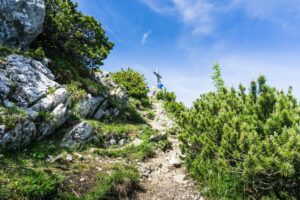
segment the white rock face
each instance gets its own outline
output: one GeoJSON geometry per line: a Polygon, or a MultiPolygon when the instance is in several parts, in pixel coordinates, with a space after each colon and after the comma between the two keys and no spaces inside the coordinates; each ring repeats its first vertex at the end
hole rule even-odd
{"type": "Polygon", "coordinates": [[[182,161],[180,159],[178,154],[173,154],[175,155],[172,155],[169,161],[169,164],[172,166],[176,167],[180,167],[182,163],[182,161]]]}
{"type": "Polygon", "coordinates": [[[6,63],[3,70],[2,68],[0,72],[0,77],[3,77],[2,81],[3,80],[2,84],[7,87],[0,87],[0,99],[6,99],[8,94],[11,93],[12,97],[11,98],[12,101],[16,102],[16,105],[22,107],[28,107],[34,104],[39,100],[47,95],[49,88],[58,88],[61,86],[54,81],[54,76],[49,69],[40,62],[35,60],[18,55],[11,55],[6,58],[6,63]]]}
{"type": "Polygon", "coordinates": [[[23,47],[27,47],[42,31],[45,14],[45,7],[44,0],[0,0],[0,44],[5,45],[23,47]]]}
{"type": "Polygon", "coordinates": [[[119,85],[114,82],[113,81],[109,73],[104,71],[100,71],[102,72],[95,72],[94,77],[95,80],[104,86],[110,89],[110,96],[115,98],[116,101],[119,101],[125,103],[128,101],[128,96],[125,91],[125,89],[120,87],[119,85]]]}
{"type": "MultiPolygon", "coordinates": [[[[55,81],[55,77],[45,64],[33,59],[19,55],[9,55],[0,66],[0,105],[11,109],[15,107],[22,111],[26,114],[22,120],[17,123],[15,127],[8,130],[4,124],[0,124],[0,148],[13,148],[28,145],[34,140],[40,140],[52,134],[67,121],[70,112],[74,112],[83,118],[93,118],[98,120],[107,117],[116,117],[120,113],[119,108],[116,104],[123,106],[127,104],[128,97],[125,91],[111,80],[111,77],[99,72],[96,81],[108,88],[106,93],[95,96],[88,94],[75,108],[75,110],[68,110],[69,98],[67,90],[55,81]]],[[[73,127],[72,131],[67,134],[63,142],[63,146],[71,148],[88,142],[94,139],[92,132],[92,128],[85,121],[73,127]]],[[[117,142],[122,139],[121,137],[117,142]]]]}
{"type": "Polygon", "coordinates": [[[8,108],[16,107],[26,113],[23,120],[12,129],[8,130],[4,127],[0,132],[0,148],[11,148],[28,145],[35,139],[42,139],[45,137],[50,135],[66,121],[68,113],[67,107],[68,103],[68,95],[66,89],[64,88],[54,80],[54,76],[48,68],[40,62],[33,59],[18,55],[10,55],[5,60],[5,62],[0,70],[0,101],[2,105],[8,108]],[[51,117],[48,119],[44,119],[43,117],[39,116],[41,112],[46,113],[51,117]],[[55,91],[49,94],[50,88],[55,91]]]}
{"type": "Polygon", "coordinates": [[[94,137],[94,132],[92,127],[88,122],[84,121],[75,126],[71,131],[66,134],[61,145],[63,147],[72,149],[80,147],[80,146],[85,144],[94,140],[97,140],[95,136],[94,137]]]}
{"type": "Polygon", "coordinates": [[[78,113],[79,113],[81,117],[92,117],[95,113],[98,108],[99,111],[99,106],[104,103],[102,102],[105,101],[105,98],[100,96],[94,97],[90,94],[88,94],[83,101],[79,104],[78,109],[78,113]]]}

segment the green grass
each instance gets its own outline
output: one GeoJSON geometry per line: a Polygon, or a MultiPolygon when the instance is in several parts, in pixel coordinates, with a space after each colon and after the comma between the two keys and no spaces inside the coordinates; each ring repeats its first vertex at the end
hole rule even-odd
{"type": "Polygon", "coordinates": [[[147,127],[147,125],[143,124],[122,123],[107,123],[101,122],[94,120],[89,120],[89,123],[95,128],[97,133],[100,134],[106,134],[113,133],[119,135],[117,134],[122,134],[124,133],[136,135],[137,134],[147,127]]]}
{"type": "Polygon", "coordinates": [[[55,142],[49,143],[49,141],[44,141],[42,142],[36,143],[26,150],[22,149],[14,151],[6,151],[1,153],[2,157],[0,161],[0,199],[45,199],[58,196],[58,190],[64,178],[63,174],[55,168],[55,166],[45,161],[48,155],[57,155],[63,151],[55,142]]]}
{"type": "Polygon", "coordinates": [[[112,157],[122,157],[132,160],[130,159],[134,160],[136,159],[143,160],[153,155],[153,151],[154,149],[152,145],[145,142],[138,146],[130,145],[123,148],[115,149],[99,149],[94,153],[97,153],[97,155],[112,157]]]}
{"type": "Polygon", "coordinates": [[[36,49],[29,49],[28,51],[24,51],[18,48],[14,48],[6,46],[0,45],[0,59],[2,59],[11,54],[17,54],[22,55],[27,57],[31,57],[35,59],[40,60],[44,58],[45,56],[45,54],[42,48],[40,47],[36,49]]]}
{"type": "Polygon", "coordinates": [[[22,122],[27,115],[25,111],[16,107],[11,108],[7,108],[0,106],[0,124],[4,124],[5,125],[7,130],[12,129],[19,123],[22,122]]]}
{"type": "Polygon", "coordinates": [[[1,178],[0,179],[1,184],[0,189],[1,193],[0,194],[0,199],[44,199],[57,196],[58,189],[63,179],[61,175],[47,169],[44,169],[40,167],[36,168],[29,168],[21,167],[23,168],[18,168],[1,170],[0,171],[1,178]]]}
{"type": "Polygon", "coordinates": [[[95,153],[102,156],[115,157],[123,157],[127,159],[131,159],[133,160],[137,159],[142,160],[149,157],[153,156],[155,144],[150,142],[150,137],[153,133],[153,130],[149,128],[145,128],[139,135],[139,137],[142,141],[142,143],[141,144],[137,146],[133,145],[129,145],[121,148],[117,148],[113,149],[114,148],[106,149],[98,149],[95,153]]]}
{"type": "Polygon", "coordinates": [[[110,176],[106,174],[102,174],[99,176],[97,181],[98,183],[89,193],[85,195],[82,199],[87,200],[93,200],[104,199],[113,198],[115,199],[126,196],[131,192],[131,190],[135,188],[139,180],[139,174],[138,172],[134,167],[124,166],[119,165],[114,167],[110,176]]]}

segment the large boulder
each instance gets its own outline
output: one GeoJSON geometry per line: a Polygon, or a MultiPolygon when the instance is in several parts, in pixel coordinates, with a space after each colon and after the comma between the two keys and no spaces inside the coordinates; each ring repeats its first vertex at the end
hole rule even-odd
{"type": "Polygon", "coordinates": [[[99,106],[106,100],[104,97],[100,96],[93,97],[91,94],[88,94],[77,106],[76,111],[81,117],[85,118],[89,118],[93,116],[97,111],[97,108],[99,111],[99,106]]]}
{"type": "MultiPolygon", "coordinates": [[[[35,139],[41,139],[52,134],[58,128],[65,123],[68,118],[68,95],[66,89],[56,82],[54,76],[45,64],[33,59],[19,55],[10,55],[4,60],[4,64],[0,68],[0,105],[8,109],[15,110],[19,112],[25,113],[21,120],[12,128],[0,123],[0,147],[7,148],[28,145],[35,139]]],[[[2,115],[5,119],[5,114],[2,115]]]]}
{"type": "Polygon", "coordinates": [[[117,84],[112,80],[112,78],[108,72],[103,71],[99,71],[94,73],[94,79],[101,84],[106,87],[109,91],[109,95],[114,98],[114,101],[116,101],[120,103],[126,103],[127,105],[128,97],[128,96],[124,88],[117,84]]]}
{"type": "Polygon", "coordinates": [[[67,133],[63,139],[61,146],[65,148],[67,148],[74,149],[93,141],[97,141],[97,137],[94,135],[94,131],[92,126],[86,121],[83,121],[72,128],[72,130],[67,133]]]}
{"type": "Polygon", "coordinates": [[[0,3],[0,45],[4,45],[26,47],[42,32],[43,25],[45,14],[45,7],[44,0],[1,0],[0,3]]]}
{"type": "Polygon", "coordinates": [[[48,94],[51,89],[55,89],[61,87],[58,83],[54,81],[54,76],[49,69],[40,62],[33,59],[18,55],[9,55],[6,59],[2,69],[0,69],[1,85],[4,85],[0,89],[0,99],[4,99],[8,98],[14,102],[15,102],[17,106],[24,107],[28,107],[36,103],[48,94]]]}

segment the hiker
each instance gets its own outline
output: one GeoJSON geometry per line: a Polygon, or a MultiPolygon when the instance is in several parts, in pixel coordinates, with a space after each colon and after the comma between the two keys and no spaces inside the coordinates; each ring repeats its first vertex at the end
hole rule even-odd
{"type": "Polygon", "coordinates": [[[161,82],[159,84],[158,82],[157,88],[160,90],[162,90],[164,86],[161,82]]]}

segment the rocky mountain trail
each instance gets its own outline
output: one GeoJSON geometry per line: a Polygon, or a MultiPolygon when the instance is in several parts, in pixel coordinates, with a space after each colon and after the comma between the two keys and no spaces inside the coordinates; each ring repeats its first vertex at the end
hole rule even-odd
{"type": "MultiPolygon", "coordinates": [[[[141,184],[140,182],[141,190],[135,194],[137,195],[133,199],[146,200],[168,200],[175,199],[173,200],[185,199],[183,200],[189,199],[202,200],[202,197],[198,191],[196,186],[194,182],[188,175],[186,171],[180,158],[181,154],[179,147],[179,142],[176,135],[168,136],[168,138],[173,147],[165,152],[161,151],[157,152],[155,157],[139,163],[138,167],[142,177],[141,184]]],[[[163,102],[157,101],[153,102],[153,109],[155,112],[155,119],[150,122],[151,126],[156,129],[162,134],[166,133],[168,128],[175,125],[174,121],[171,120],[166,114],[163,109],[163,102]]]]}

